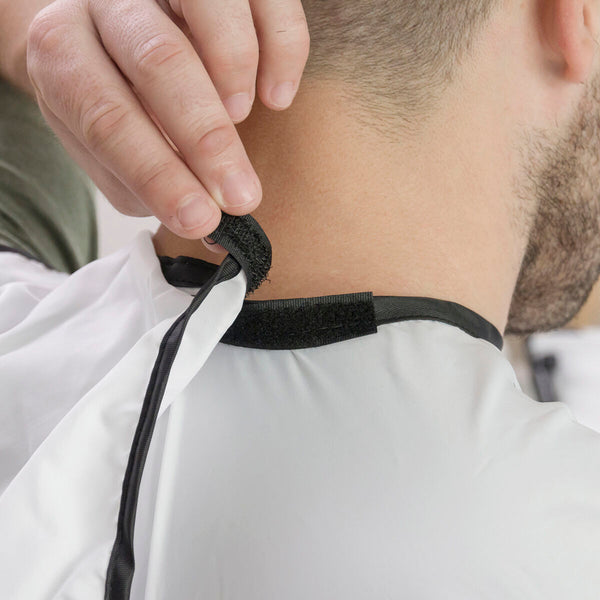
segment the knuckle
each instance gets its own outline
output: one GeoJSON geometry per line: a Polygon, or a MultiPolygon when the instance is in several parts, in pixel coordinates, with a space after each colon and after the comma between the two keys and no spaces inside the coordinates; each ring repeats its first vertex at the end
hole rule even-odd
{"type": "Polygon", "coordinates": [[[291,52],[304,54],[308,55],[310,47],[310,39],[308,27],[306,21],[303,16],[288,20],[285,24],[279,24],[277,30],[277,35],[276,40],[278,45],[291,52]]]}
{"type": "Polygon", "coordinates": [[[27,34],[28,60],[35,58],[39,58],[46,55],[53,55],[64,42],[64,23],[60,20],[56,11],[51,11],[46,9],[42,11],[34,18],[29,27],[27,34]]]}
{"type": "Polygon", "coordinates": [[[134,66],[141,74],[151,75],[157,68],[166,64],[175,62],[182,57],[185,52],[185,48],[182,43],[170,34],[159,33],[144,40],[135,47],[132,54],[133,58],[134,66]]]}
{"type": "Polygon", "coordinates": [[[134,169],[131,181],[133,188],[139,193],[145,196],[152,195],[150,191],[159,188],[168,190],[172,189],[173,185],[161,185],[161,182],[167,178],[172,179],[177,170],[171,161],[157,160],[146,160],[134,169]]]}
{"type": "Polygon", "coordinates": [[[217,64],[220,70],[231,71],[247,71],[256,69],[259,59],[259,51],[258,42],[243,41],[236,44],[229,44],[225,46],[221,46],[217,49],[213,51],[213,62],[217,64]]]}
{"type": "Polygon", "coordinates": [[[207,132],[206,127],[196,130],[200,132],[192,138],[195,140],[192,147],[192,153],[201,155],[205,159],[215,158],[224,153],[234,145],[237,137],[236,132],[234,127],[227,124],[218,124],[212,126],[207,132]]]}
{"type": "Polygon", "coordinates": [[[70,45],[73,29],[73,23],[69,21],[69,16],[59,6],[51,5],[38,13],[32,21],[27,31],[26,44],[26,68],[28,76],[39,98],[44,98],[48,104],[54,105],[62,103],[66,96],[65,85],[70,89],[71,81],[77,71],[76,67],[79,63],[70,45]]]}
{"type": "Polygon", "coordinates": [[[296,42],[296,46],[299,52],[304,59],[306,59],[310,52],[310,37],[307,29],[304,33],[299,36],[296,42]]]}
{"type": "Polygon", "coordinates": [[[119,131],[125,122],[127,117],[127,111],[116,99],[110,98],[105,95],[95,96],[95,93],[91,99],[84,102],[81,109],[79,124],[79,129],[83,141],[93,150],[103,147],[111,137],[119,131]]]}
{"type": "Polygon", "coordinates": [[[277,38],[278,45],[289,52],[296,54],[308,55],[310,47],[310,38],[308,35],[308,30],[305,28],[295,28],[289,28],[277,38]]]}

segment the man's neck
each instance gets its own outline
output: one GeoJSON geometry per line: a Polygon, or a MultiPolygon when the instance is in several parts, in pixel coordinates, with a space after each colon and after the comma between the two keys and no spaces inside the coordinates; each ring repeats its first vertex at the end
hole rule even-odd
{"type": "MultiPolygon", "coordinates": [[[[271,112],[257,102],[249,118],[237,127],[263,188],[263,202],[253,214],[265,231],[273,246],[273,262],[268,281],[248,299],[257,300],[308,297],[370,291],[375,295],[432,297],[457,302],[479,313],[503,332],[527,237],[515,230],[513,210],[514,201],[506,143],[502,133],[485,142],[473,121],[465,122],[465,103],[448,101],[444,114],[430,119],[414,140],[399,135],[396,143],[361,124],[346,110],[336,87],[314,86],[302,85],[293,106],[283,113],[271,112]]],[[[187,255],[219,264],[223,257],[210,252],[198,241],[181,239],[162,226],[153,239],[158,255],[187,255]]]]}

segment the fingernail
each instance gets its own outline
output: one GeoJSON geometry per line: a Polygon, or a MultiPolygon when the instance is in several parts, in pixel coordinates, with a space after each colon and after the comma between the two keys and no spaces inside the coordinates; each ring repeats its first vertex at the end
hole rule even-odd
{"type": "Polygon", "coordinates": [[[177,212],[178,219],[183,229],[188,230],[194,229],[207,224],[213,218],[216,207],[211,206],[211,203],[201,198],[189,198],[181,204],[177,212]]]}
{"type": "Polygon", "coordinates": [[[287,108],[291,104],[294,97],[295,87],[293,82],[285,82],[275,86],[272,90],[270,98],[273,105],[282,108],[287,108]]]}
{"type": "Polygon", "coordinates": [[[251,100],[249,94],[245,93],[237,93],[225,99],[223,103],[231,119],[236,122],[241,121],[248,115],[251,109],[251,100]]]}
{"type": "Polygon", "coordinates": [[[224,247],[217,243],[210,238],[206,237],[201,239],[206,248],[213,252],[217,254],[227,253],[228,252],[224,247]]]}
{"type": "Polygon", "coordinates": [[[238,207],[253,203],[258,199],[258,186],[255,176],[243,171],[239,171],[228,174],[223,181],[222,189],[223,199],[226,205],[230,207],[238,207]]]}

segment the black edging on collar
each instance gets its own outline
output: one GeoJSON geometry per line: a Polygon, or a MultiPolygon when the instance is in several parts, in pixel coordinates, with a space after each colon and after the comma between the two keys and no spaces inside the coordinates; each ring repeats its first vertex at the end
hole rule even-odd
{"type": "MultiPolygon", "coordinates": [[[[417,297],[373,296],[371,292],[361,293],[319,297],[260,301],[245,300],[240,314],[222,339],[222,343],[243,347],[276,350],[309,348],[333,343],[375,333],[379,325],[410,320],[429,320],[442,322],[459,328],[473,337],[486,340],[502,351],[504,338],[495,326],[475,312],[457,303],[437,299],[417,297]]],[[[217,269],[217,265],[196,258],[181,256],[175,258],[160,255],[159,259],[164,277],[172,285],[179,287],[200,287],[217,269]]]]}
{"type": "MultiPolygon", "coordinates": [[[[361,293],[322,297],[265,301],[245,301],[241,312],[221,341],[227,344],[250,348],[271,349],[295,349],[313,347],[337,342],[377,332],[377,325],[409,320],[434,320],[458,327],[473,337],[486,340],[502,351],[504,338],[495,326],[473,311],[457,303],[430,298],[408,297],[374,297],[369,293],[361,293]]],[[[172,285],[180,287],[201,287],[216,272],[218,265],[191,257],[180,256],[175,258],[160,255],[159,259],[164,277],[172,285]]],[[[261,229],[252,241],[262,246],[263,251],[268,248],[268,260],[254,268],[254,277],[249,279],[248,290],[256,289],[266,277],[270,263],[270,244],[261,229]]],[[[216,232],[211,236],[231,246],[232,234],[231,221],[223,221],[228,228],[221,234],[216,232]]],[[[5,251],[15,252],[50,267],[43,261],[27,252],[0,244],[0,252],[5,251]]],[[[250,266],[244,256],[247,246],[237,251],[234,256],[240,264],[250,270],[250,266]]],[[[239,216],[233,223],[243,223],[245,231],[252,233],[253,223],[239,216]]]]}

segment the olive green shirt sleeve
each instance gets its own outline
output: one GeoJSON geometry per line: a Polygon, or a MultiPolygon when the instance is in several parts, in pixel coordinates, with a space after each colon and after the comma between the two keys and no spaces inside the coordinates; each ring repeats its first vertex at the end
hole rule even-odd
{"type": "Polygon", "coordinates": [[[82,170],[72,161],[45,122],[35,102],[26,95],[0,78],[0,244],[29,253],[54,269],[71,273],[98,257],[98,239],[93,186],[82,170]]]}

